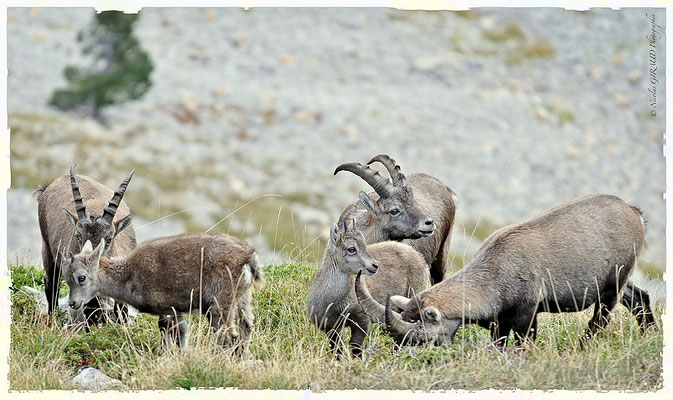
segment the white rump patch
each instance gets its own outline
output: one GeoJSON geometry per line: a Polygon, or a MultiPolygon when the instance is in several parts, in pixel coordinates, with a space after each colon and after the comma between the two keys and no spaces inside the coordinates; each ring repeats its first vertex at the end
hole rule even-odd
{"type": "Polygon", "coordinates": [[[251,267],[249,263],[247,263],[242,267],[242,272],[241,283],[248,285],[252,283],[252,274],[251,267]]]}

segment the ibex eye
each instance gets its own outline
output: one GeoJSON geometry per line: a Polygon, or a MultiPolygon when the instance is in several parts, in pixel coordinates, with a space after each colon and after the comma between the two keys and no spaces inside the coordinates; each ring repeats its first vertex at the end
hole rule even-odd
{"type": "Polygon", "coordinates": [[[351,254],[355,254],[356,252],[356,248],[354,247],[350,247],[346,250],[351,254]]]}
{"type": "Polygon", "coordinates": [[[84,276],[79,276],[78,278],[78,282],[81,283],[83,283],[86,279],[86,277],[84,276]]]}
{"type": "Polygon", "coordinates": [[[399,214],[399,210],[397,209],[393,209],[389,211],[390,214],[394,216],[399,214]]]}

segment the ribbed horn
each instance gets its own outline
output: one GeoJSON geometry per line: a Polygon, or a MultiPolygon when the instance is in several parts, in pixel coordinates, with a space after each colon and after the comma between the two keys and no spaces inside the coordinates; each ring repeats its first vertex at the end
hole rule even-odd
{"type": "Polygon", "coordinates": [[[385,310],[385,318],[386,330],[391,334],[397,338],[402,339],[406,337],[409,339],[414,335],[415,324],[404,321],[399,318],[397,314],[393,312],[390,306],[390,294],[387,294],[385,310]]]}
{"type": "Polygon", "coordinates": [[[369,165],[375,162],[380,162],[388,171],[391,177],[393,185],[394,187],[406,186],[406,180],[405,175],[401,172],[401,168],[395,161],[395,160],[384,154],[379,154],[371,159],[366,165],[369,165]]]}
{"type": "Polygon", "coordinates": [[[381,323],[384,319],[384,314],[385,310],[384,306],[380,304],[375,300],[371,296],[363,287],[361,283],[361,272],[358,272],[355,282],[355,289],[356,297],[358,301],[367,315],[371,318],[372,322],[377,323],[381,323]]]}
{"type": "Polygon", "coordinates": [[[114,217],[116,213],[118,207],[123,197],[128,184],[133,176],[135,169],[132,169],[128,175],[121,183],[118,189],[114,193],[112,198],[104,209],[104,214],[99,218],[109,224],[111,224],[114,217]]]}
{"type": "Polygon", "coordinates": [[[380,197],[385,198],[392,196],[392,185],[388,179],[380,175],[378,171],[376,171],[365,165],[358,163],[352,162],[342,164],[337,167],[334,172],[334,175],[343,170],[351,172],[365,180],[375,191],[380,197]]]}
{"type": "Polygon", "coordinates": [[[75,170],[76,164],[73,164],[70,169],[70,177],[73,195],[78,220],[83,221],[87,219],[86,208],[81,195],[79,186],[77,182],[75,174],[75,170]]]}

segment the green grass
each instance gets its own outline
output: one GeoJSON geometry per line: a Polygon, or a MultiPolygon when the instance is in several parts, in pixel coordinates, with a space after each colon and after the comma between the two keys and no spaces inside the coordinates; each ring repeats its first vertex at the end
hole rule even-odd
{"type": "Polygon", "coordinates": [[[491,41],[495,43],[501,43],[512,40],[517,41],[525,40],[526,36],[519,26],[515,24],[510,24],[491,30],[486,30],[482,32],[482,36],[486,39],[491,41]]]}
{"type": "Polygon", "coordinates": [[[512,65],[519,64],[527,60],[539,58],[549,58],[553,57],[555,51],[551,44],[545,41],[529,38],[521,28],[517,24],[511,23],[506,25],[483,31],[482,37],[497,47],[497,51],[492,48],[476,51],[481,55],[489,55],[494,53],[498,53],[501,48],[505,53],[505,63],[512,65]]]}
{"type": "Polygon", "coordinates": [[[463,222],[464,234],[474,239],[481,241],[485,240],[487,237],[502,226],[493,223],[485,219],[470,219],[463,222]]]}
{"type": "Polygon", "coordinates": [[[665,269],[665,265],[658,264],[644,261],[639,259],[638,263],[638,267],[645,275],[649,277],[663,280],[663,277],[665,269]]]}
{"type": "Polygon", "coordinates": [[[548,42],[540,41],[533,41],[535,42],[525,43],[521,46],[514,49],[507,54],[506,61],[509,64],[519,64],[528,59],[541,58],[551,58],[554,54],[555,50],[548,42]]]}
{"type": "MultiPolygon", "coordinates": [[[[68,381],[85,365],[96,367],[111,377],[119,379],[132,390],[238,386],[244,389],[304,389],[309,385],[323,389],[410,389],[414,390],[455,389],[568,389],[650,391],[662,387],[662,332],[658,331],[642,336],[633,317],[621,306],[617,306],[614,317],[605,332],[593,340],[587,349],[579,350],[577,338],[584,331],[590,312],[558,315],[540,314],[537,344],[525,350],[510,348],[504,353],[496,352],[488,342],[488,331],[471,324],[459,330],[453,344],[440,347],[430,346],[395,349],[391,339],[375,326],[367,337],[363,360],[346,357],[339,362],[330,355],[326,336],[310,323],[305,311],[306,294],[316,267],[305,264],[266,266],[266,285],[255,293],[253,304],[256,316],[256,327],[248,351],[241,357],[232,356],[218,348],[208,330],[205,318],[190,316],[190,345],[185,351],[164,350],[162,346],[155,316],[141,313],[135,325],[124,326],[110,324],[77,333],[61,327],[66,318],[59,316],[51,327],[37,314],[34,302],[24,292],[13,290],[9,381],[11,390],[72,389],[68,381]]],[[[41,289],[41,271],[32,267],[11,266],[12,288],[28,285],[41,289]]]]}

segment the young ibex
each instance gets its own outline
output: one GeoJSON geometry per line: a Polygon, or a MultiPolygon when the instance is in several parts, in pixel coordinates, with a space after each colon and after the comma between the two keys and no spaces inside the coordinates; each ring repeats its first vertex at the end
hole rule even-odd
{"type": "Polygon", "coordinates": [[[331,238],[320,268],[313,279],[307,301],[309,315],[313,323],[329,335],[331,349],[339,355],[341,351],[340,333],[345,325],[351,329],[350,347],[355,356],[361,355],[363,342],[371,324],[370,318],[357,303],[353,287],[355,275],[361,272],[367,275],[365,283],[375,298],[382,299],[389,293],[411,296],[424,290],[429,286],[429,275],[427,265],[419,253],[406,244],[390,241],[382,242],[367,246],[362,234],[355,226],[354,220],[351,229],[344,221],[342,233],[334,224],[331,233],[331,238]]]}
{"type": "Polygon", "coordinates": [[[338,223],[356,218],[368,244],[389,240],[400,241],[404,239],[415,239],[404,241],[419,252],[430,267],[431,282],[437,283],[443,280],[445,274],[455,213],[455,196],[452,190],[437,179],[423,173],[413,174],[407,178],[400,170],[400,166],[389,156],[382,154],[373,158],[365,165],[353,162],[343,164],[337,167],[334,174],[340,171],[349,171],[362,178],[373,188],[374,192],[367,194],[360,192],[359,201],[349,205],[343,210],[338,223]],[[380,162],[389,172],[392,182],[367,166],[375,162],[380,162]]]}
{"type": "MultiPolygon", "coordinates": [[[[493,233],[485,242],[469,265],[451,277],[410,299],[394,295],[390,300],[404,310],[400,315],[371,298],[356,282],[356,294],[364,309],[378,318],[385,319],[387,329],[398,342],[413,343],[433,342],[439,344],[452,340],[457,329],[463,322],[476,323],[491,330],[492,337],[498,347],[505,344],[510,331],[514,332],[517,344],[529,337],[535,340],[537,329],[537,313],[542,312],[573,312],[583,310],[595,303],[594,313],[581,343],[603,328],[609,320],[610,312],[615,305],[645,243],[645,230],[640,211],[612,195],[595,194],[565,203],[522,223],[503,228],[493,233]]],[[[647,293],[631,285],[626,290],[635,293],[623,298],[622,302],[637,318],[643,330],[655,324],[647,293]]]]}
{"type": "MultiPolygon", "coordinates": [[[[48,314],[52,313],[58,298],[61,272],[61,258],[58,254],[79,253],[86,240],[97,243],[104,239],[103,255],[117,256],[130,253],[136,246],[136,237],[131,222],[131,211],[122,199],[135,170],[131,170],[115,192],[85,175],[75,175],[75,165],[71,165],[70,175],[63,175],[50,183],[42,186],[36,192],[38,204],[38,217],[42,240],[42,259],[45,272],[45,293],[48,304],[48,314]]],[[[84,314],[88,322],[93,323],[99,322],[102,316],[100,300],[94,297],[84,308],[84,314]]]]}
{"type": "Polygon", "coordinates": [[[242,240],[225,234],[197,233],[188,233],[174,236],[159,238],[144,242],[128,255],[109,258],[103,257],[103,241],[93,250],[91,242],[86,242],[80,254],[63,259],[63,269],[66,281],[70,289],[69,302],[71,308],[78,309],[96,295],[105,295],[133,306],[141,312],[151,313],[160,317],[158,323],[163,336],[169,347],[176,342],[180,348],[187,345],[187,322],[181,314],[192,310],[206,314],[221,346],[234,348],[239,352],[243,350],[249,339],[254,323],[251,307],[252,289],[261,287],[264,282],[263,272],[254,250],[242,240]]]}

